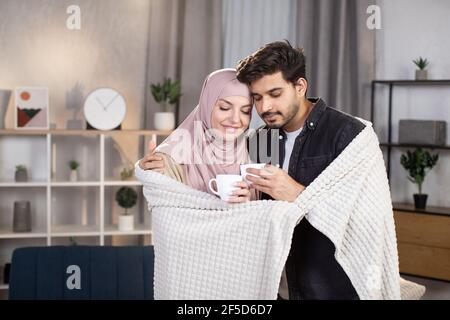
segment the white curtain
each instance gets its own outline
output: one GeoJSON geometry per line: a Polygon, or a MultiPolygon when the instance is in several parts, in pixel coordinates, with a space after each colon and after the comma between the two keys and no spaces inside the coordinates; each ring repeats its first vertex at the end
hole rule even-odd
{"type": "MultiPolygon", "coordinates": [[[[273,41],[286,39],[290,41],[294,40],[295,34],[295,19],[296,15],[297,1],[293,0],[279,0],[275,1],[271,0],[222,0],[222,6],[223,28],[222,32],[223,50],[223,67],[236,67],[237,62],[244,57],[250,54],[265,44],[273,41]]],[[[259,127],[263,122],[254,109],[252,119],[250,126],[253,128],[259,127]]]]}
{"type": "MultiPolygon", "coordinates": [[[[368,29],[366,25],[367,14],[366,10],[372,0],[249,0],[222,0],[222,9],[223,67],[236,67],[237,61],[269,42],[286,39],[294,46],[300,46],[305,48],[307,77],[309,84],[308,96],[321,96],[330,105],[356,116],[369,118],[370,90],[370,82],[374,77],[375,52],[374,31],[368,29]]],[[[257,127],[263,123],[254,109],[251,128],[257,127]]]]}
{"type": "Polygon", "coordinates": [[[306,58],[306,67],[309,86],[308,94],[312,96],[320,96],[330,105],[350,114],[369,119],[370,115],[370,85],[375,76],[375,31],[368,28],[366,22],[368,15],[366,11],[372,0],[297,0],[297,16],[295,28],[297,32],[295,43],[304,47],[306,58]]]}

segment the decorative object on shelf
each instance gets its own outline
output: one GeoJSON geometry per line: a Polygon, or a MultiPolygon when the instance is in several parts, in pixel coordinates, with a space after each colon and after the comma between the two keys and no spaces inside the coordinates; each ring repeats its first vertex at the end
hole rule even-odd
{"type": "Polygon", "coordinates": [[[95,90],[89,94],[84,103],[84,115],[88,124],[87,129],[109,130],[120,129],[126,114],[126,104],[124,99],[120,93],[113,89],[109,88],[101,88],[95,90]]]}
{"type": "Polygon", "coordinates": [[[7,263],[4,265],[3,276],[3,284],[9,284],[10,274],[11,267],[11,263],[7,263]]]}
{"type": "Polygon", "coordinates": [[[51,149],[51,179],[53,180],[56,176],[56,165],[57,167],[56,157],[57,153],[56,152],[56,143],[54,142],[52,142],[51,149]]]}
{"type": "Polygon", "coordinates": [[[77,237],[71,236],[69,238],[70,245],[74,246],[78,245],[76,238],[77,237]]]}
{"type": "Polygon", "coordinates": [[[66,129],[71,130],[84,130],[85,128],[83,124],[84,124],[82,120],[74,119],[68,119],[67,122],[66,129]]]}
{"type": "Polygon", "coordinates": [[[30,232],[31,230],[31,217],[30,202],[28,201],[15,201],[14,203],[13,222],[13,232],[30,232]]]}
{"type": "Polygon", "coordinates": [[[446,134],[447,136],[446,121],[422,120],[399,120],[399,144],[417,144],[435,146],[444,146],[446,143],[446,134]]]}
{"type": "Polygon", "coordinates": [[[15,89],[15,129],[49,129],[49,101],[48,88],[34,87],[22,87],[15,89]]]}
{"type": "Polygon", "coordinates": [[[79,166],[79,162],[75,161],[76,160],[72,160],[68,162],[68,164],[71,170],[70,175],[70,180],[71,182],[75,182],[78,181],[78,172],[77,170],[79,166]]]}
{"type": "Polygon", "coordinates": [[[122,160],[126,163],[123,169],[121,170],[120,175],[121,180],[132,180],[130,179],[134,177],[134,164],[127,156],[127,154],[121,147],[120,145],[116,140],[113,145],[116,150],[118,151],[122,158],[122,160]]]}
{"type": "MultiPolygon", "coordinates": [[[[386,167],[388,175],[388,179],[390,180],[392,172],[392,165],[391,167],[393,151],[398,148],[404,148],[405,146],[401,144],[396,144],[393,140],[393,119],[392,115],[395,114],[395,103],[393,102],[399,100],[394,97],[394,89],[400,87],[407,87],[412,89],[417,88],[427,88],[431,87],[436,88],[442,88],[446,90],[450,89],[450,79],[442,79],[438,80],[419,81],[409,80],[372,80],[371,85],[371,101],[370,106],[371,112],[370,119],[374,128],[386,128],[387,137],[387,141],[382,142],[381,146],[386,149],[386,167]],[[381,125],[376,123],[376,118],[381,119],[377,115],[376,107],[377,103],[376,94],[378,86],[381,86],[387,89],[389,97],[387,107],[387,114],[392,116],[386,117],[387,123],[382,127],[378,127],[381,125]]],[[[435,148],[438,149],[450,150],[450,146],[441,146],[435,148]]],[[[409,147],[428,147],[426,146],[418,144],[409,147]]],[[[440,104],[439,107],[446,107],[446,104],[440,104]]],[[[442,195],[438,195],[440,199],[442,195]]],[[[434,147],[430,147],[432,150],[434,147]]]]}
{"type": "Polygon", "coordinates": [[[126,181],[124,180],[129,180],[134,177],[134,168],[130,167],[132,168],[123,168],[123,169],[120,174],[121,178],[121,180],[126,181]]]}
{"type": "Polygon", "coordinates": [[[132,214],[128,214],[127,209],[132,208],[136,204],[137,200],[137,192],[133,189],[129,187],[121,187],[116,194],[116,200],[120,207],[124,208],[125,210],[124,214],[119,215],[119,231],[129,231],[134,229],[134,217],[132,214]]]}
{"type": "Polygon", "coordinates": [[[429,64],[429,61],[426,59],[422,59],[424,58],[420,57],[414,60],[413,59],[414,64],[419,68],[416,71],[415,75],[415,79],[418,80],[427,80],[427,72],[426,68],[429,64]]]}
{"type": "Polygon", "coordinates": [[[425,209],[428,195],[426,194],[422,194],[422,185],[424,181],[425,177],[427,173],[427,169],[430,170],[435,166],[439,158],[438,154],[431,155],[428,151],[423,151],[421,148],[417,148],[414,152],[407,151],[407,153],[401,155],[401,165],[407,170],[409,174],[408,179],[413,183],[418,185],[418,189],[419,193],[414,195],[414,200],[416,209],[425,209]]]}
{"type": "Polygon", "coordinates": [[[82,116],[83,96],[84,98],[83,91],[84,88],[81,82],[77,82],[73,88],[70,91],[66,92],[66,109],[73,111],[72,119],[68,119],[66,127],[68,130],[78,130],[85,129],[83,126],[84,122],[82,119],[78,119],[82,116]]]}
{"type": "Polygon", "coordinates": [[[16,166],[15,177],[15,181],[18,182],[27,182],[28,180],[28,176],[27,169],[25,165],[18,165],[16,166]]]}
{"type": "Polygon", "coordinates": [[[174,129],[175,125],[175,116],[173,112],[169,110],[170,105],[173,105],[177,103],[182,95],[181,90],[181,86],[179,81],[172,82],[171,78],[167,78],[162,84],[159,83],[151,85],[151,92],[155,102],[159,103],[163,111],[164,112],[156,112],[154,118],[154,125],[156,130],[170,130],[174,129]]]}
{"type": "Polygon", "coordinates": [[[11,90],[0,89],[0,129],[3,129],[5,126],[5,124],[4,124],[6,112],[8,108],[11,95],[11,90]]]}
{"type": "MultiPolygon", "coordinates": [[[[0,266],[0,293],[6,293],[5,287],[1,286],[2,280],[3,266],[13,249],[30,245],[70,245],[69,236],[76,236],[77,246],[106,244],[117,245],[130,244],[142,246],[151,244],[151,217],[148,213],[143,216],[143,228],[137,228],[141,208],[138,208],[139,201],[129,212],[134,214],[135,230],[126,232],[118,231],[118,214],[125,210],[115,204],[115,193],[123,185],[129,184],[128,182],[116,183],[120,178],[120,173],[123,168],[134,167],[134,161],[130,164],[124,159],[110,158],[109,154],[113,151],[110,142],[117,137],[123,143],[124,151],[128,158],[134,157],[134,148],[125,149],[129,144],[142,139],[145,143],[147,138],[164,138],[166,133],[143,130],[123,130],[111,132],[95,131],[90,132],[89,137],[96,141],[92,146],[95,150],[93,162],[98,167],[90,178],[96,183],[86,182],[79,183],[80,187],[64,187],[64,180],[68,182],[70,169],[66,163],[73,158],[81,163],[78,172],[79,181],[85,178],[83,174],[86,162],[82,160],[83,150],[71,155],[65,154],[63,149],[67,149],[67,140],[76,141],[78,137],[86,137],[86,131],[66,132],[59,130],[46,132],[39,140],[50,142],[45,148],[34,154],[36,136],[30,132],[20,132],[20,140],[27,141],[20,153],[43,157],[42,166],[28,163],[13,150],[7,154],[3,154],[0,147],[0,171],[4,172],[3,181],[4,186],[0,186],[0,194],[7,211],[5,213],[0,205],[0,229],[4,229],[0,234],[0,266]],[[13,233],[13,202],[18,200],[30,200],[31,206],[32,233],[13,233]],[[16,165],[27,165],[29,182],[36,180],[37,184],[17,183],[17,187],[11,187],[15,180],[14,174],[16,165]],[[46,175],[41,178],[35,176],[39,166],[46,169],[47,174],[52,173],[51,179],[46,175]],[[109,218],[111,204],[114,208],[114,217],[109,218]],[[111,218],[116,225],[115,230],[110,229],[111,218]],[[79,202],[76,206],[72,206],[74,198],[79,202]],[[103,135],[106,140],[104,144],[100,143],[103,135]],[[8,159],[15,162],[8,166],[8,159]],[[112,168],[115,176],[109,176],[112,168]],[[51,208],[49,217],[47,208],[51,208]],[[98,162],[103,159],[103,166],[98,162]],[[100,205],[102,198],[105,205],[100,205]],[[63,137],[74,137],[68,140],[63,137]],[[47,228],[48,221],[52,224],[47,228]],[[123,235],[118,237],[114,234],[123,235]]],[[[7,118],[10,130],[13,126],[14,97],[11,96],[7,118]]],[[[17,132],[4,133],[0,140],[16,140],[17,132]]],[[[140,194],[142,187],[130,183],[132,188],[140,194]]],[[[148,208],[142,207],[143,212],[148,208]]]]}

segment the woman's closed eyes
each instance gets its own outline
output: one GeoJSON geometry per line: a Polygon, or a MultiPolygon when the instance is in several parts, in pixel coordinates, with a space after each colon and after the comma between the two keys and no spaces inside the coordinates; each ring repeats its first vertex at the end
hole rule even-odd
{"type": "MultiPolygon", "coordinates": [[[[241,108],[241,112],[244,114],[249,115],[251,111],[251,106],[245,106],[241,108]]],[[[219,104],[219,109],[222,111],[228,111],[232,109],[233,108],[228,105],[223,105],[219,104]]]]}

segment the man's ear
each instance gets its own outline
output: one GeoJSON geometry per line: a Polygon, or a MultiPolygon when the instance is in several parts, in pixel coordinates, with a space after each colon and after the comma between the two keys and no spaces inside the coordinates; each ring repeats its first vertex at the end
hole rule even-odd
{"type": "Polygon", "coordinates": [[[299,94],[301,96],[306,96],[307,89],[308,87],[308,83],[306,79],[304,78],[299,78],[296,82],[295,87],[297,94],[299,94]]]}

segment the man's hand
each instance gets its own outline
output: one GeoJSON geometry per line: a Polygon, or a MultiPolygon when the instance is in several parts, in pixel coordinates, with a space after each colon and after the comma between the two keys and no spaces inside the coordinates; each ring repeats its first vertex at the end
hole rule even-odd
{"type": "Polygon", "coordinates": [[[252,183],[251,186],[252,187],[271,196],[274,200],[281,200],[293,202],[305,188],[304,186],[298,183],[283,170],[272,165],[267,165],[262,169],[247,168],[247,173],[259,176],[256,177],[247,174],[246,179],[252,183]]]}
{"type": "Polygon", "coordinates": [[[147,155],[140,159],[139,163],[139,167],[144,170],[152,170],[161,173],[165,172],[164,171],[164,165],[163,158],[160,156],[155,154],[156,143],[155,142],[151,140],[148,145],[148,151],[147,155]]]}

